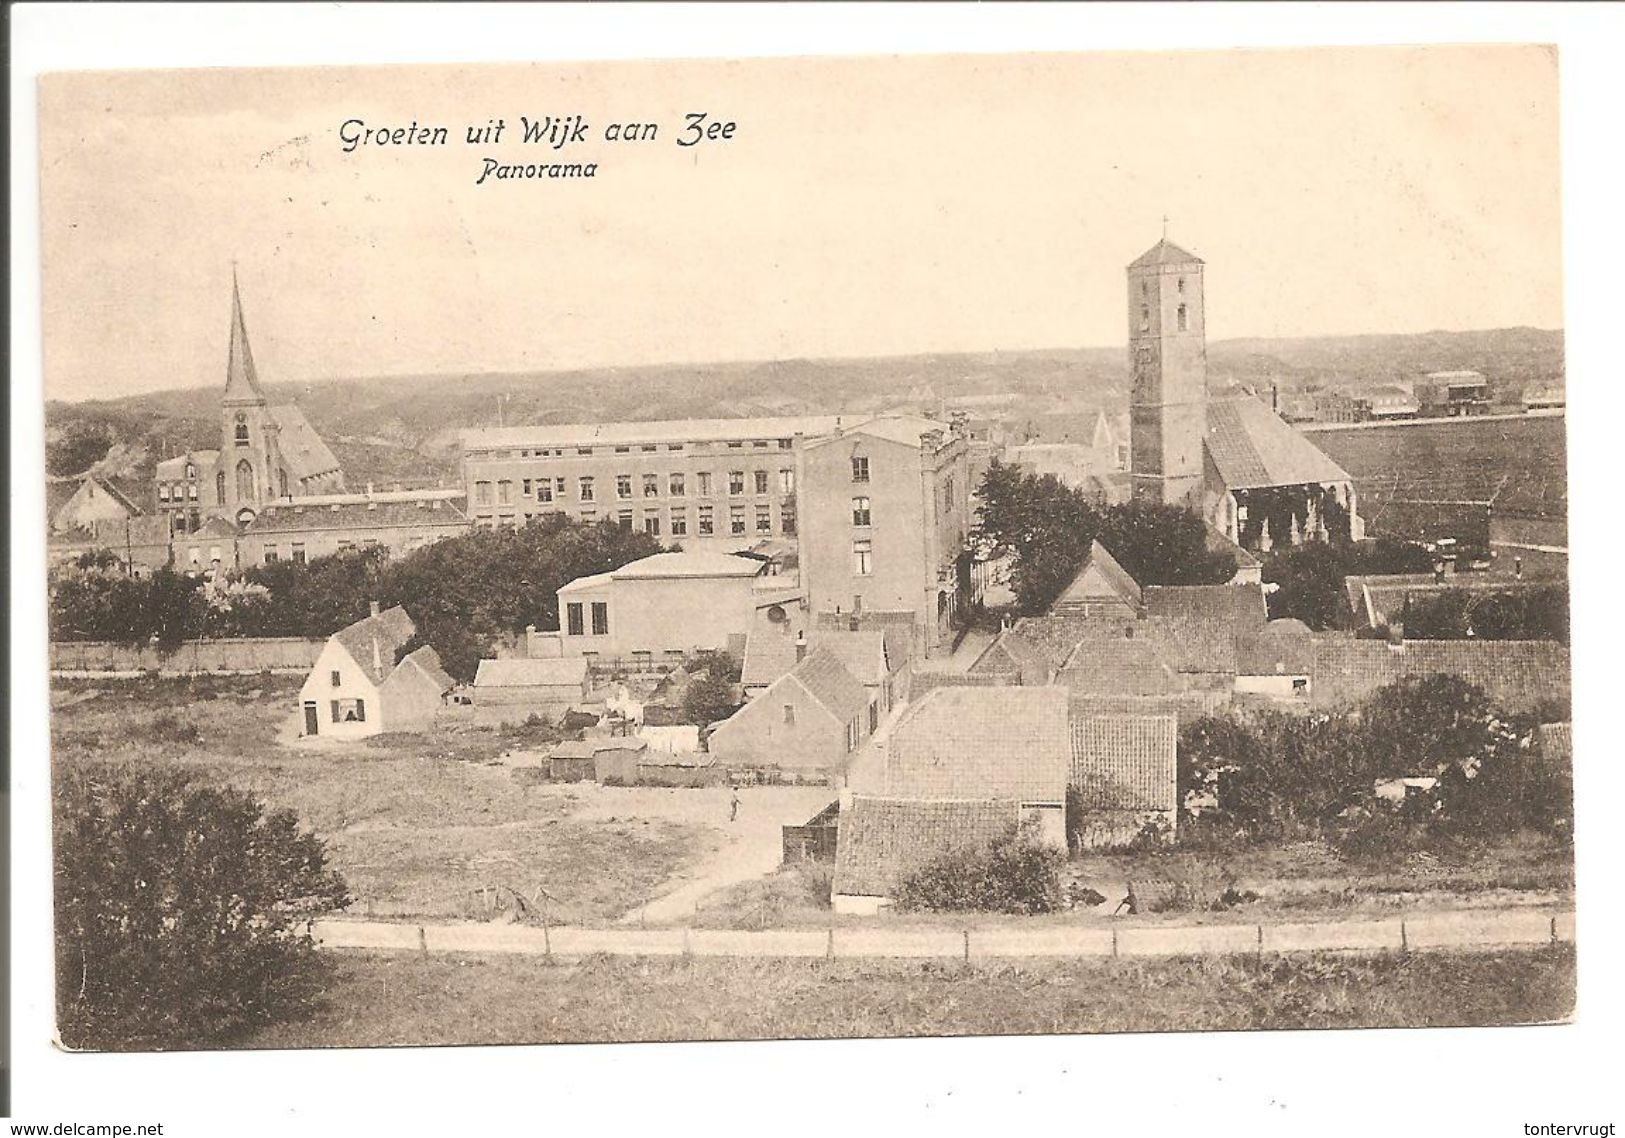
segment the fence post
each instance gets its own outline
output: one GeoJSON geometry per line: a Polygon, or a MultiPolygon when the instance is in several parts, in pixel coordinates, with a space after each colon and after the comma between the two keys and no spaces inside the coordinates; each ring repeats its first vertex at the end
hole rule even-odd
{"type": "Polygon", "coordinates": [[[1264,937],[1264,931],[1261,922],[1257,928],[1257,945],[1255,962],[1260,970],[1262,966],[1262,961],[1264,937]]]}
{"type": "Polygon", "coordinates": [[[1557,919],[1554,914],[1550,919],[1550,937],[1552,944],[1556,945],[1559,941],[1557,927],[1557,919]]]}
{"type": "Polygon", "coordinates": [[[420,949],[423,956],[427,958],[429,953],[426,936],[426,931],[425,927],[420,925],[418,928],[420,949]]]}
{"type": "Polygon", "coordinates": [[[826,959],[833,959],[835,954],[834,947],[833,925],[828,930],[827,934],[826,953],[826,959]]]}
{"type": "Polygon", "coordinates": [[[970,960],[970,930],[967,928],[963,930],[964,958],[965,963],[968,964],[970,960]]]}
{"type": "Polygon", "coordinates": [[[1114,925],[1111,930],[1111,954],[1113,959],[1117,959],[1119,954],[1118,941],[1118,930],[1114,925]]]}
{"type": "Polygon", "coordinates": [[[1408,954],[1408,937],[1407,926],[1405,920],[1401,919],[1400,927],[1401,937],[1401,950],[1402,954],[1408,954]]]}

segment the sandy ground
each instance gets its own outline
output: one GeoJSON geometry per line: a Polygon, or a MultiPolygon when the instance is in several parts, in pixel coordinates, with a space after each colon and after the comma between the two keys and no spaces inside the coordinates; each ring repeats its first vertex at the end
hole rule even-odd
{"type": "Polygon", "coordinates": [[[739,790],[740,806],[737,818],[730,821],[731,793],[727,787],[712,788],[604,787],[589,782],[557,785],[555,791],[569,802],[569,816],[576,820],[658,819],[706,826],[719,843],[702,861],[668,881],[663,892],[648,904],[631,909],[622,919],[622,924],[671,924],[691,918],[699,901],[717,890],[774,872],[782,860],[782,826],[802,824],[836,799],[833,790],[817,787],[744,787],[739,790]]]}

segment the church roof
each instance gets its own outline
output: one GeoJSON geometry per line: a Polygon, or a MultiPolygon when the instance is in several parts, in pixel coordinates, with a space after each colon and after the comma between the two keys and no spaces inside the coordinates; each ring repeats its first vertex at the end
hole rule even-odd
{"type": "Polygon", "coordinates": [[[1201,260],[1163,237],[1157,244],[1130,263],[1129,268],[1137,268],[1169,264],[1204,264],[1201,260]]]}
{"type": "Polygon", "coordinates": [[[1207,433],[1203,445],[1226,490],[1350,481],[1350,475],[1304,436],[1254,397],[1210,400],[1207,407],[1207,433]]]}
{"type": "Polygon", "coordinates": [[[303,479],[333,472],[339,470],[339,462],[329,447],[311,425],[297,406],[289,404],[269,408],[269,414],[279,429],[277,446],[293,478],[303,479]]]}
{"type": "Polygon", "coordinates": [[[233,275],[232,310],[227,382],[224,398],[225,403],[263,404],[266,398],[259,386],[245,325],[235,269],[233,275]]]}

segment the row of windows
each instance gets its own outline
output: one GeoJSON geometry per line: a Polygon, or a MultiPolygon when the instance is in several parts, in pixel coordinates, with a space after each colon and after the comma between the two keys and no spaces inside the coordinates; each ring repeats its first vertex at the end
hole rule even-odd
{"type": "MultiPolygon", "coordinates": [[[[530,478],[519,480],[520,496],[543,502],[563,501],[567,492],[567,478],[530,478]]],[[[481,506],[498,505],[514,504],[515,480],[504,479],[496,481],[475,481],[474,486],[474,505],[481,506]]],[[[757,496],[770,493],[773,485],[772,472],[766,470],[730,471],[727,475],[728,496],[740,496],[746,494],[747,472],[752,490],[757,496]]],[[[687,477],[683,472],[666,475],[664,486],[667,497],[687,497],[687,477]]],[[[661,497],[662,491],[661,475],[649,473],[641,476],[641,496],[647,498],[661,497]]],[[[634,480],[631,474],[615,475],[615,497],[620,501],[634,498],[634,480]]],[[[595,477],[581,475],[577,480],[577,499],[583,502],[596,501],[595,477]]],[[[696,497],[708,497],[713,495],[712,472],[700,472],[694,475],[696,497]]],[[[795,492],[795,471],[782,468],[778,473],[778,492],[788,495],[795,492]]]]}
{"type": "Polygon", "coordinates": [[[179,484],[159,483],[157,492],[159,502],[190,500],[198,501],[198,487],[195,482],[187,485],[179,484]]]}
{"type": "MultiPolygon", "coordinates": [[[[569,602],[566,606],[566,626],[567,636],[584,636],[584,605],[579,602],[569,602]]],[[[607,635],[609,631],[608,602],[590,602],[590,612],[592,635],[596,636],[607,635]]]]}
{"type": "MultiPolygon", "coordinates": [[[[1177,331],[1184,332],[1189,330],[1188,311],[1186,304],[1179,304],[1176,311],[1177,331]]],[[[1140,316],[1140,332],[1146,332],[1151,329],[1150,306],[1142,306],[1140,316]]]]}
{"type": "MultiPolygon", "coordinates": [[[[473,450],[467,452],[469,458],[491,459],[504,457],[519,458],[565,457],[566,448],[522,448],[505,452],[487,449],[473,450]]],[[[725,442],[726,449],[767,449],[776,445],[779,450],[790,450],[793,446],[793,439],[781,438],[776,440],[729,440],[725,442]]],[[[607,449],[617,454],[644,453],[659,453],[662,449],[662,444],[640,444],[635,447],[628,444],[614,446],[607,449]]],[[[592,456],[595,452],[595,447],[567,448],[576,456],[592,456]]],[[[667,452],[683,452],[688,448],[686,443],[666,443],[663,448],[667,452]]],[[[708,444],[696,444],[697,450],[708,444]]]]}
{"type": "MultiPolygon", "coordinates": [[[[697,536],[714,536],[720,533],[736,536],[773,533],[773,513],[770,504],[759,503],[749,513],[744,505],[729,506],[725,518],[719,518],[715,506],[698,505],[693,520],[693,534],[697,536]]],[[[690,536],[690,515],[687,507],[670,507],[664,514],[656,510],[644,510],[640,521],[632,509],[622,509],[611,515],[618,524],[629,529],[638,524],[650,536],[661,537],[664,529],[673,538],[690,536]]],[[[515,527],[521,523],[521,517],[512,512],[494,515],[481,515],[475,522],[488,528],[515,527]]],[[[793,536],[797,531],[797,517],[790,508],[780,510],[780,533],[793,536]]],[[[589,524],[598,521],[599,515],[595,509],[583,509],[577,515],[581,521],[589,524]]],[[[538,514],[525,510],[522,520],[527,523],[538,514]]]]}

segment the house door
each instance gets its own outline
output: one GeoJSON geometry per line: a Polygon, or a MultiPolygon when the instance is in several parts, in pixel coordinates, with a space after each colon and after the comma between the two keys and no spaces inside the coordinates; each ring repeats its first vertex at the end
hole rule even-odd
{"type": "Polygon", "coordinates": [[[317,704],[313,702],[307,702],[303,704],[306,735],[318,735],[318,721],[317,704]]]}

